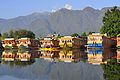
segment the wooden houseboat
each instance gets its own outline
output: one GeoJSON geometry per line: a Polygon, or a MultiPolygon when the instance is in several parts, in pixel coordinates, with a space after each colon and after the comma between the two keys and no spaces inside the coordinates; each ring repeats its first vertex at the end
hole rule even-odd
{"type": "Polygon", "coordinates": [[[117,48],[119,48],[120,50],[120,34],[118,35],[117,36],[117,48]]]}
{"type": "Polygon", "coordinates": [[[105,34],[95,33],[91,33],[93,34],[88,35],[87,48],[115,48],[116,46],[116,39],[114,38],[107,37],[107,35],[105,34]]]}
{"type": "Polygon", "coordinates": [[[13,38],[5,38],[3,41],[3,45],[4,49],[17,49],[18,48],[17,45],[16,40],[13,38]]]}
{"type": "Polygon", "coordinates": [[[23,49],[34,50],[38,50],[40,46],[39,40],[27,38],[21,38],[17,40],[17,45],[19,49],[23,49]]]}
{"type": "Polygon", "coordinates": [[[68,36],[64,36],[64,37],[59,38],[59,44],[61,48],[80,48],[85,46],[87,40],[85,40],[85,38],[80,37],[82,38],[80,38],[68,36]]]}
{"type": "Polygon", "coordinates": [[[39,49],[44,50],[58,50],[59,48],[59,41],[58,40],[51,37],[45,37],[41,39],[40,40],[41,48],[39,49]]]}

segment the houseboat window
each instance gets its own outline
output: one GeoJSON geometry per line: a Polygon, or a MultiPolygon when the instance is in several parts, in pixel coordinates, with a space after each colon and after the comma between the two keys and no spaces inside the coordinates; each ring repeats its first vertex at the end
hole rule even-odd
{"type": "Polygon", "coordinates": [[[11,42],[8,43],[11,44],[11,42]]]}
{"type": "Polygon", "coordinates": [[[17,41],[17,44],[19,44],[19,41],[17,41]]]}
{"type": "Polygon", "coordinates": [[[120,36],[120,35],[118,36],[119,38],[120,36]]]}
{"type": "Polygon", "coordinates": [[[69,42],[69,40],[66,41],[69,42]]]}
{"type": "Polygon", "coordinates": [[[4,43],[6,42],[2,41],[3,44],[6,44],[4,43]]]}

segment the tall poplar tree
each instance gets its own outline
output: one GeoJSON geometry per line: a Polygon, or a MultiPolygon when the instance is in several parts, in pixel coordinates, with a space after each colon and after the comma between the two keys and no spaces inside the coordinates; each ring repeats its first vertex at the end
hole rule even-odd
{"type": "Polygon", "coordinates": [[[107,33],[107,35],[111,37],[116,37],[119,33],[120,35],[120,10],[116,7],[118,6],[115,6],[106,12],[104,17],[103,18],[103,25],[101,29],[100,30],[101,33],[107,33]]]}

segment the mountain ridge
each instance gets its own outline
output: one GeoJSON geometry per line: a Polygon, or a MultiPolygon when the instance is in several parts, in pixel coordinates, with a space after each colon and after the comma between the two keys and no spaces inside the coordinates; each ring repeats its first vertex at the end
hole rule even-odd
{"type": "Polygon", "coordinates": [[[24,16],[19,16],[14,18],[8,19],[6,19],[0,18],[0,31],[1,33],[6,32],[12,29],[25,29],[33,31],[36,35],[37,37],[42,36],[44,36],[48,34],[53,34],[55,32],[59,34],[69,35],[73,33],[77,33],[80,34],[84,32],[89,32],[91,31],[98,32],[102,25],[102,18],[107,10],[108,9],[112,8],[110,7],[102,8],[101,10],[92,8],[93,7],[87,7],[82,10],[70,10],[63,8],[58,10],[54,12],[43,12],[41,13],[37,12],[24,16]]]}

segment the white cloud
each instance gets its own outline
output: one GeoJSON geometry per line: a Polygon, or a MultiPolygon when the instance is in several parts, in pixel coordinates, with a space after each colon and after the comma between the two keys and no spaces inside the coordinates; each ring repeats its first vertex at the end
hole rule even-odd
{"type": "Polygon", "coordinates": [[[67,10],[72,10],[72,6],[69,4],[65,4],[64,8],[69,9],[67,10]]]}
{"type": "Polygon", "coordinates": [[[54,9],[52,9],[52,12],[56,12],[56,10],[54,9]]]}

